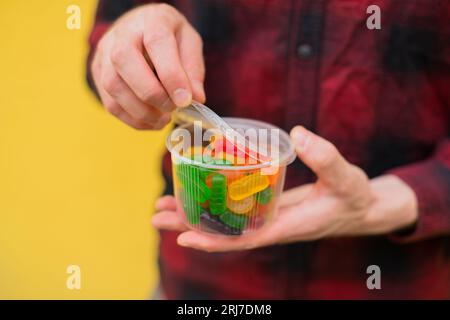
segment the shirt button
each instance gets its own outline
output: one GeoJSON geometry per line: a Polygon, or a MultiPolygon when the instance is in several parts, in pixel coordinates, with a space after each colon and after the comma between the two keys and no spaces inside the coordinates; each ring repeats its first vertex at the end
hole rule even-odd
{"type": "Polygon", "coordinates": [[[302,44],[298,46],[297,51],[299,57],[304,58],[308,58],[312,56],[313,52],[311,45],[307,44],[302,44]]]}

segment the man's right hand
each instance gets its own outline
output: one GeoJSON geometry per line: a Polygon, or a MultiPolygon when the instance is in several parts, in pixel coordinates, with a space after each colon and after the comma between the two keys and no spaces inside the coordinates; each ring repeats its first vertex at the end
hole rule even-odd
{"type": "Polygon", "coordinates": [[[127,124],[137,129],[162,129],[170,120],[170,112],[176,108],[188,106],[193,99],[204,103],[205,97],[203,85],[205,71],[202,50],[202,41],[200,36],[181,13],[171,6],[164,4],[150,4],[132,10],[121,17],[117,21],[103,37],[98,44],[91,68],[94,80],[103,104],[108,111],[127,124]]]}

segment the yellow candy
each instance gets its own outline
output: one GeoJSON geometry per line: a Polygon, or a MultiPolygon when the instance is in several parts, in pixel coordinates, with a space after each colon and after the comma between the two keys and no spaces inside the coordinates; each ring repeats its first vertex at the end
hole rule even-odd
{"type": "Polygon", "coordinates": [[[227,201],[226,204],[228,209],[234,213],[239,214],[244,214],[249,213],[252,208],[254,207],[255,203],[255,196],[251,196],[238,201],[236,201],[229,198],[231,197],[227,197],[227,201]]]}
{"type": "Polygon", "coordinates": [[[268,177],[265,175],[260,175],[259,173],[255,173],[244,177],[233,182],[228,186],[229,197],[233,200],[241,200],[259,192],[263,190],[268,187],[270,182],[268,177]]]}

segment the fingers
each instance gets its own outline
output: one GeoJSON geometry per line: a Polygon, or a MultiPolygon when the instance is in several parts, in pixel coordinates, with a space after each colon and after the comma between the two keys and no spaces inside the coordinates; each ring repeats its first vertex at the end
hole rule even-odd
{"type": "Polygon", "coordinates": [[[320,182],[335,190],[342,190],[342,186],[346,185],[349,178],[351,178],[351,171],[353,168],[340,154],[334,145],[324,139],[300,126],[297,126],[291,130],[291,137],[295,146],[296,151],[300,159],[317,175],[320,182]]]}
{"type": "Polygon", "coordinates": [[[145,104],[156,107],[161,112],[169,112],[173,110],[175,106],[156,76],[143,55],[139,50],[135,44],[125,42],[123,39],[116,42],[111,50],[111,62],[113,67],[134,93],[137,98],[145,104]]]}
{"type": "Polygon", "coordinates": [[[157,211],[164,211],[166,210],[171,211],[175,211],[176,209],[176,201],[174,197],[169,195],[167,195],[158,199],[155,205],[157,211]]]}
{"type": "Polygon", "coordinates": [[[143,123],[139,121],[134,119],[116,102],[110,97],[106,97],[106,93],[101,93],[103,90],[99,90],[105,109],[121,121],[138,130],[142,130],[153,129],[153,127],[151,124],[143,123]]]}
{"type": "Polygon", "coordinates": [[[105,109],[122,121],[134,128],[139,130],[160,129],[164,127],[170,120],[170,114],[166,114],[162,113],[151,105],[147,105],[139,99],[117,72],[117,68],[113,65],[111,60],[112,40],[106,37],[99,45],[92,66],[92,71],[94,80],[105,109]]]}
{"type": "Polygon", "coordinates": [[[181,62],[186,73],[190,81],[194,99],[204,104],[206,98],[203,85],[205,77],[205,68],[203,56],[203,46],[201,37],[190,24],[186,23],[180,29],[178,35],[179,50],[181,62]]]}
{"type": "Polygon", "coordinates": [[[149,25],[148,29],[153,31],[144,33],[143,43],[146,51],[155,68],[158,77],[162,85],[176,106],[181,107],[186,107],[192,102],[192,91],[189,80],[182,66],[179,55],[179,48],[173,31],[165,27],[149,25]]]}
{"type": "Polygon", "coordinates": [[[156,125],[160,120],[163,114],[152,106],[147,105],[143,102],[134,94],[126,83],[122,79],[111,64],[106,61],[103,68],[101,78],[102,88],[124,109],[135,119],[140,122],[147,123],[151,125],[156,125]]]}
{"type": "Polygon", "coordinates": [[[167,195],[162,197],[158,199],[155,205],[157,213],[152,217],[152,222],[153,226],[159,229],[178,231],[184,231],[188,230],[183,221],[176,210],[176,201],[174,197],[167,195]]]}
{"type": "Polygon", "coordinates": [[[152,223],[155,228],[160,229],[176,231],[184,231],[188,230],[188,229],[179,215],[180,214],[175,211],[162,211],[155,214],[152,218],[152,223]]]}
{"type": "Polygon", "coordinates": [[[206,100],[203,85],[205,71],[202,52],[202,41],[198,34],[181,14],[174,8],[165,4],[154,4],[134,9],[122,16],[104,36],[97,47],[96,53],[93,65],[93,74],[98,91],[101,91],[102,101],[116,117],[136,128],[158,129],[164,127],[170,120],[168,113],[179,107],[189,106],[193,97],[202,102],[206,100]]]}
{"type": "Polygon", "coordinates": [[[263,228],[253,233],[239,237],[233,237],[208,234],[190,230],[186,226],[176,209],[176,199],[172,196],[164,196],[157,200],[156,207],[158,213],[153,216],[152,223],[156,228],[161,229],[179,231],[186,231],[179,236],[178,241],[179,245],[205,251],[216,252],[220,252],[250,249],[269,244],[274,241],[272,237],[276,236],[277,232],[272,232],[263,228]]]}
{"type": "Polygon", "coordinates": [[[136,129],[141,130],[153,129],[153,124],[145,123],[135,119],[122,108],[122,106],[117,103],[105,90],[101,84],[100,79],[99,81],[100,72],[95,72],[97,73],[93,73],[94,80],[96,84],[99,95],[106,110],[113,115],[119,119],[123,122],[136,129]]]}
{"type": "Polygon", "coordinates": [[[243,250],[253,248],[259,246],[255,242],[255,238],[251,236],[231,237],[227,236],[213,235],[204,234],[199,232],[193,231],[188,231],[183,233],[178,236],[177,243],[181,246],[193,248],[199,250],[210,252],[226,252],[230,251],[243,250]]]}
{"type": "Polygon", "coordinates": [[[272,244],[275,244],[280,236],[279,232],[275,230],[270,225],[262,228],[249,234],[245,234],[239,237],[225,236],[213,234],[208,234],[195,231],[188,231],[183,233],[178,236],[177,243],[181,246],[193,248],[199,250],[210,252],[225,252],[252,249],[265,246],[272,244]]]}

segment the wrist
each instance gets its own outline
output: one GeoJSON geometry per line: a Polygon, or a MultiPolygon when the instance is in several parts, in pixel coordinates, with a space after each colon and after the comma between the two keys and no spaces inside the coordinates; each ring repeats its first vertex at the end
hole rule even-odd
{"type": "Polygon", "coordinates": [[[385,175],[370,180],[370,187],[374,200],[363,220],[362,227],[362,231],[366,234],[377,234],[388,233],[412,226],[417,221],[418,215],[418,209],[417,198],[413,190],[399,178],[393,175],[385,175]]]}

